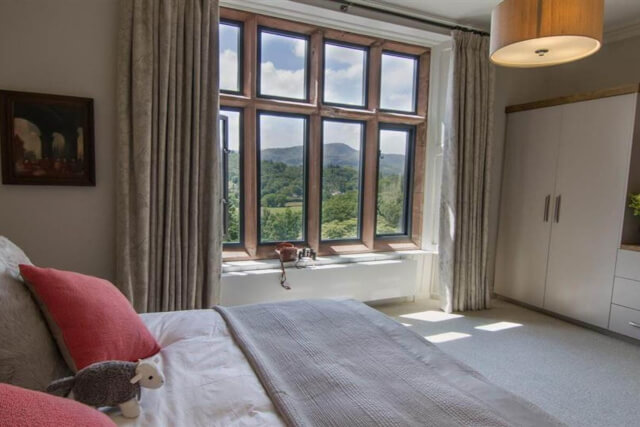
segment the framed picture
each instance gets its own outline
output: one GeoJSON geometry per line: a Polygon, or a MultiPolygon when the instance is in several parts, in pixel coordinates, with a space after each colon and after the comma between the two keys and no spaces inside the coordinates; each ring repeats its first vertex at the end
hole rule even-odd
{"type": "Polygon", "coordinates": [[[93,120],[93,99],[66,96],[8,91],[0,91],[0,139],[2,162],[2,174],[3,184],[40,185],[95,186],[94,125],[93,120]]]}

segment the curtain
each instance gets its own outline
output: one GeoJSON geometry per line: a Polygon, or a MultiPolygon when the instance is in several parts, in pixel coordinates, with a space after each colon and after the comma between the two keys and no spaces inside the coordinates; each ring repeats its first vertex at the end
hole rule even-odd
{"type": "Polygon", "coordinates": [[[222,201],[221,156],[218,140],[218,0],[121,0],[118,61],[117,222],[117,284],[139,312],[163,311],[209,307],[219,301],[222,245],[222,201]]]}
{"type": "Polygon", "coordinates": [[[490,183],[490,160],[492,135],[494,79],[492,66],[489,59],[489,37],[470,32],[455,30],[452,34],[453,41],[452,62],[445,119],[445,132],[443,158],[443,178],[441,203],[439,253],[442,308],[445,312],[486,309],[490,307],[491,293],[487,267],[490,183]]]}

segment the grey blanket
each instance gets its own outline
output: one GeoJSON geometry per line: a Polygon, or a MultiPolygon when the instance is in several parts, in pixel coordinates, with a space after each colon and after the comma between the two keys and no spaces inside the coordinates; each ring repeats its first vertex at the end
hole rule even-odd
{"type": "Polygon", "coordinates": [[[214,307],[224,317],[234,338],[245,354],[274,404],[287,424],[293,426],[556,426],[561,424],[532,404],[491,384],[478,373],[451,358],[420,336],[375,310],[355,301],[305,300],[299,301],[231,307],[214,307]]]}

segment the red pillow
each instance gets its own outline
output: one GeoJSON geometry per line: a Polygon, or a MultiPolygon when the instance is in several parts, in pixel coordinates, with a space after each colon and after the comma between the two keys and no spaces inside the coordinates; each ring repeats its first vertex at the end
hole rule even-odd
{"type": "Polygon", "coordinates": [[[109,417],[97,410],[75,401],[35,391],[0,383],[0,425],[16,427],[49,427],[72,426],[101,427],[112,427],[117,426],[109,417]]]}
{"type": "Polygon", "coordinates": [[[75,372],[93,363],[110,360],[134,361],[152,356],[161,349],[129,302],[115,286],[105,280],[76,273],[21,264],[19,268],[23,278],[39,303],[58,345],[69,367],[75,372]]]}

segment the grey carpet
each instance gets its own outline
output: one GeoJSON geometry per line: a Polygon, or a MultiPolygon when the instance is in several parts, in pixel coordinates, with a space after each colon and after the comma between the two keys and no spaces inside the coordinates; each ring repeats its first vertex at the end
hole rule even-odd
{"type": "Polygon", "coordinates": [[[462,313],[462,317],[449,318],[437,309],[437,303],[428,302],[383,305],[376,308],[400,321],[421,335],[430,338],[444,351],[477,370],[494,383],[532,402],[570,426],[590,426],[607,427],[640,425],[640,346],[559,320],[503,301],[494,301],[494,308],[485,311],[462,313]],[[475,328],[489,325],[490,330],[501,326],[516,326],[497,322],[508,322],[523,325],[495,331],[484,330],[475,328]]]}

